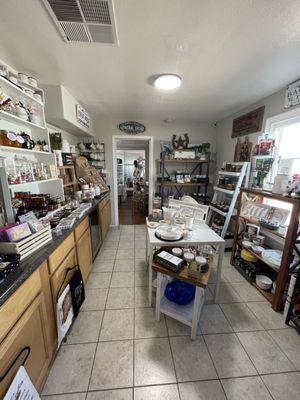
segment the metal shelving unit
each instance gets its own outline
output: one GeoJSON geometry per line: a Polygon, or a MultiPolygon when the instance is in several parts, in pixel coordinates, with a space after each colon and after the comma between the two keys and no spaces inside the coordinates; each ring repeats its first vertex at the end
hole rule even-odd
{"type": "Polygon", "coordinates": [[[162,153],[162,158],[156,161],[160,168],[161,180],[160,182],[156,181],[155,185],[160,189],[160,195],[163,201],[165,187],[172,188],[176,190],[175,196],[180,197],[183,195],[182,190],[185,188],[196,188],[196,192],[193,194],[197,201],[200,200],[205,204],[207,204],[207,194],[209,182],[209,172],[210,160],[186,159],[166,159],[164,153],[162,153]],[[201,179],[201,181],[195,182],[186,182],[182,183],[170,181],[165,179],[170,179],[171,175],[167,168],[168,163],[169,164],[189,165],[192,166],[192,170],[187,173],[191,176],[198,174],[201,175],[205,175],[205,178],[201,179]],[[204,187],[204,193],[200,193],[201,187],[204,187]],[[205,169],[205,173],[203,173],[204,167],[205,169]]]}

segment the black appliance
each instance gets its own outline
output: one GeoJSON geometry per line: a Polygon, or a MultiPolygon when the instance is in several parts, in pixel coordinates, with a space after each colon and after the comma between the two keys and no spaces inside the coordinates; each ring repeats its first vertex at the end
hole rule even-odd
{"type": "Polygon", "coordinates": [[[101,232],[99,224],[99,217],[98,210],[97,208],[89,214],[90,230],[91,236],[92,256],[93,261],[94,261],[101,246],[102,242],[101,232]]]}

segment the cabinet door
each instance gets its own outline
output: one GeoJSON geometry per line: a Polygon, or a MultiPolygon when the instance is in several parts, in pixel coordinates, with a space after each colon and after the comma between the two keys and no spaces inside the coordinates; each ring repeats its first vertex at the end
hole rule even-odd
{"type": "MultiPolygon", "coordinates": [[[[30,351],[29,355],[24,366],[32,381],[38,390],[40,390],[46,377],[51,357],[48,347],[46,333],[47,319],[43,293],[40,293],[27,309],[0,346],[0,375],[4,374],[12,362],[25,347],[29,347],[30,351]]],[[[6,392],[18,369],[24,360],[26,354],[24,351],[0,385],[0,398],[3,398],[4,393],[6,392]]]]}
{"type": "MultiPolygon", "coordinates": [[[[64,280],[66,272],[67,269],[70,268],[74,267],[77,263],[77,259],[75,250],[74,247],[51,277],[50,280],[53,302],[54,306],[54,310],[56,310],[57,296],[59,290],[61,285],[64,280]]],[[[69,279],[72,277],[73,273],[71,270],[68,274],[67,278],[65,279],[65,283],[60,291],[61,294],[64,288],[67,284],[69,279]]]]}
{"type": "Polygon", "coordinates": [[[87,280],[91,270],[92,260],[91,239],[90,233],[90,229],[88,228],[78,241],[77,244],[77,255],[78,263],[80,267],[84,283],[86,283],[87,280]]]}
{"type": "Polygon", "coordinates": [[[107,200],[105,205],[100,211],[101,226],[102,240],[104,240],[108,232],[111,221],[111,210],[110,199],[107,200]]]}

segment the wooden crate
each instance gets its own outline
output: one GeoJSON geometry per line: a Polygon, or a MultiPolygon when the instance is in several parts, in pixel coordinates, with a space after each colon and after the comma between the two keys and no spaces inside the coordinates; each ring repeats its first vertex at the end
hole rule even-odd
{"type": "Polygon", "coordinates": [[[0,253],[5,254],[14,254],[16,253],[21,255],[21,260],[27,257],[41,247],[52,240],[52,235],[50,225],[37,232],[30,236],[16,243],[10,242],[0,242],[0,253]]]}

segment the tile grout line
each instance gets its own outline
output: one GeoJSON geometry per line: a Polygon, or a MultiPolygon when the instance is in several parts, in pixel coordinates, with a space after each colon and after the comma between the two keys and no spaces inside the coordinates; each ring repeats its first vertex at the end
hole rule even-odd
{"type": "MultiPolygon", "coordinates": [[[[98,335],[97,342],[93,359],[90,375],[89,380],[87,387],[87,391],[86,393],[85,400],[87,400],[88,393],[90,386],[93,372],[96,356],[98,348],[100,342],[99,341],[103,323],[105,312],[107,302],[108,298],[108,294],[107,292],[106,301],[105,299],[104,309],[102,317],[99,331],[98,335]]],[[[108,288],[108,290],[110,287],[110,286],[112,278],[112,274],[111,272],[108,288]]]]}
{"type": "MultiPolygon", "coordinates": [[[[135,389],[134,391],[135,383],[135,256],[134,259],[134,263],[133,288],[133,306],[134,304],[133,312],[133,343],[133,371],[132,369],[133,374],[132,381],[133,381],[132,398],[134,400],[135,398],[135,389]]],[[[134,257],[135,255],[135,240],[134,243],[134,257]]],[[[135,227],[134,229],[134,238],[135,236],[135,227]]]]}

